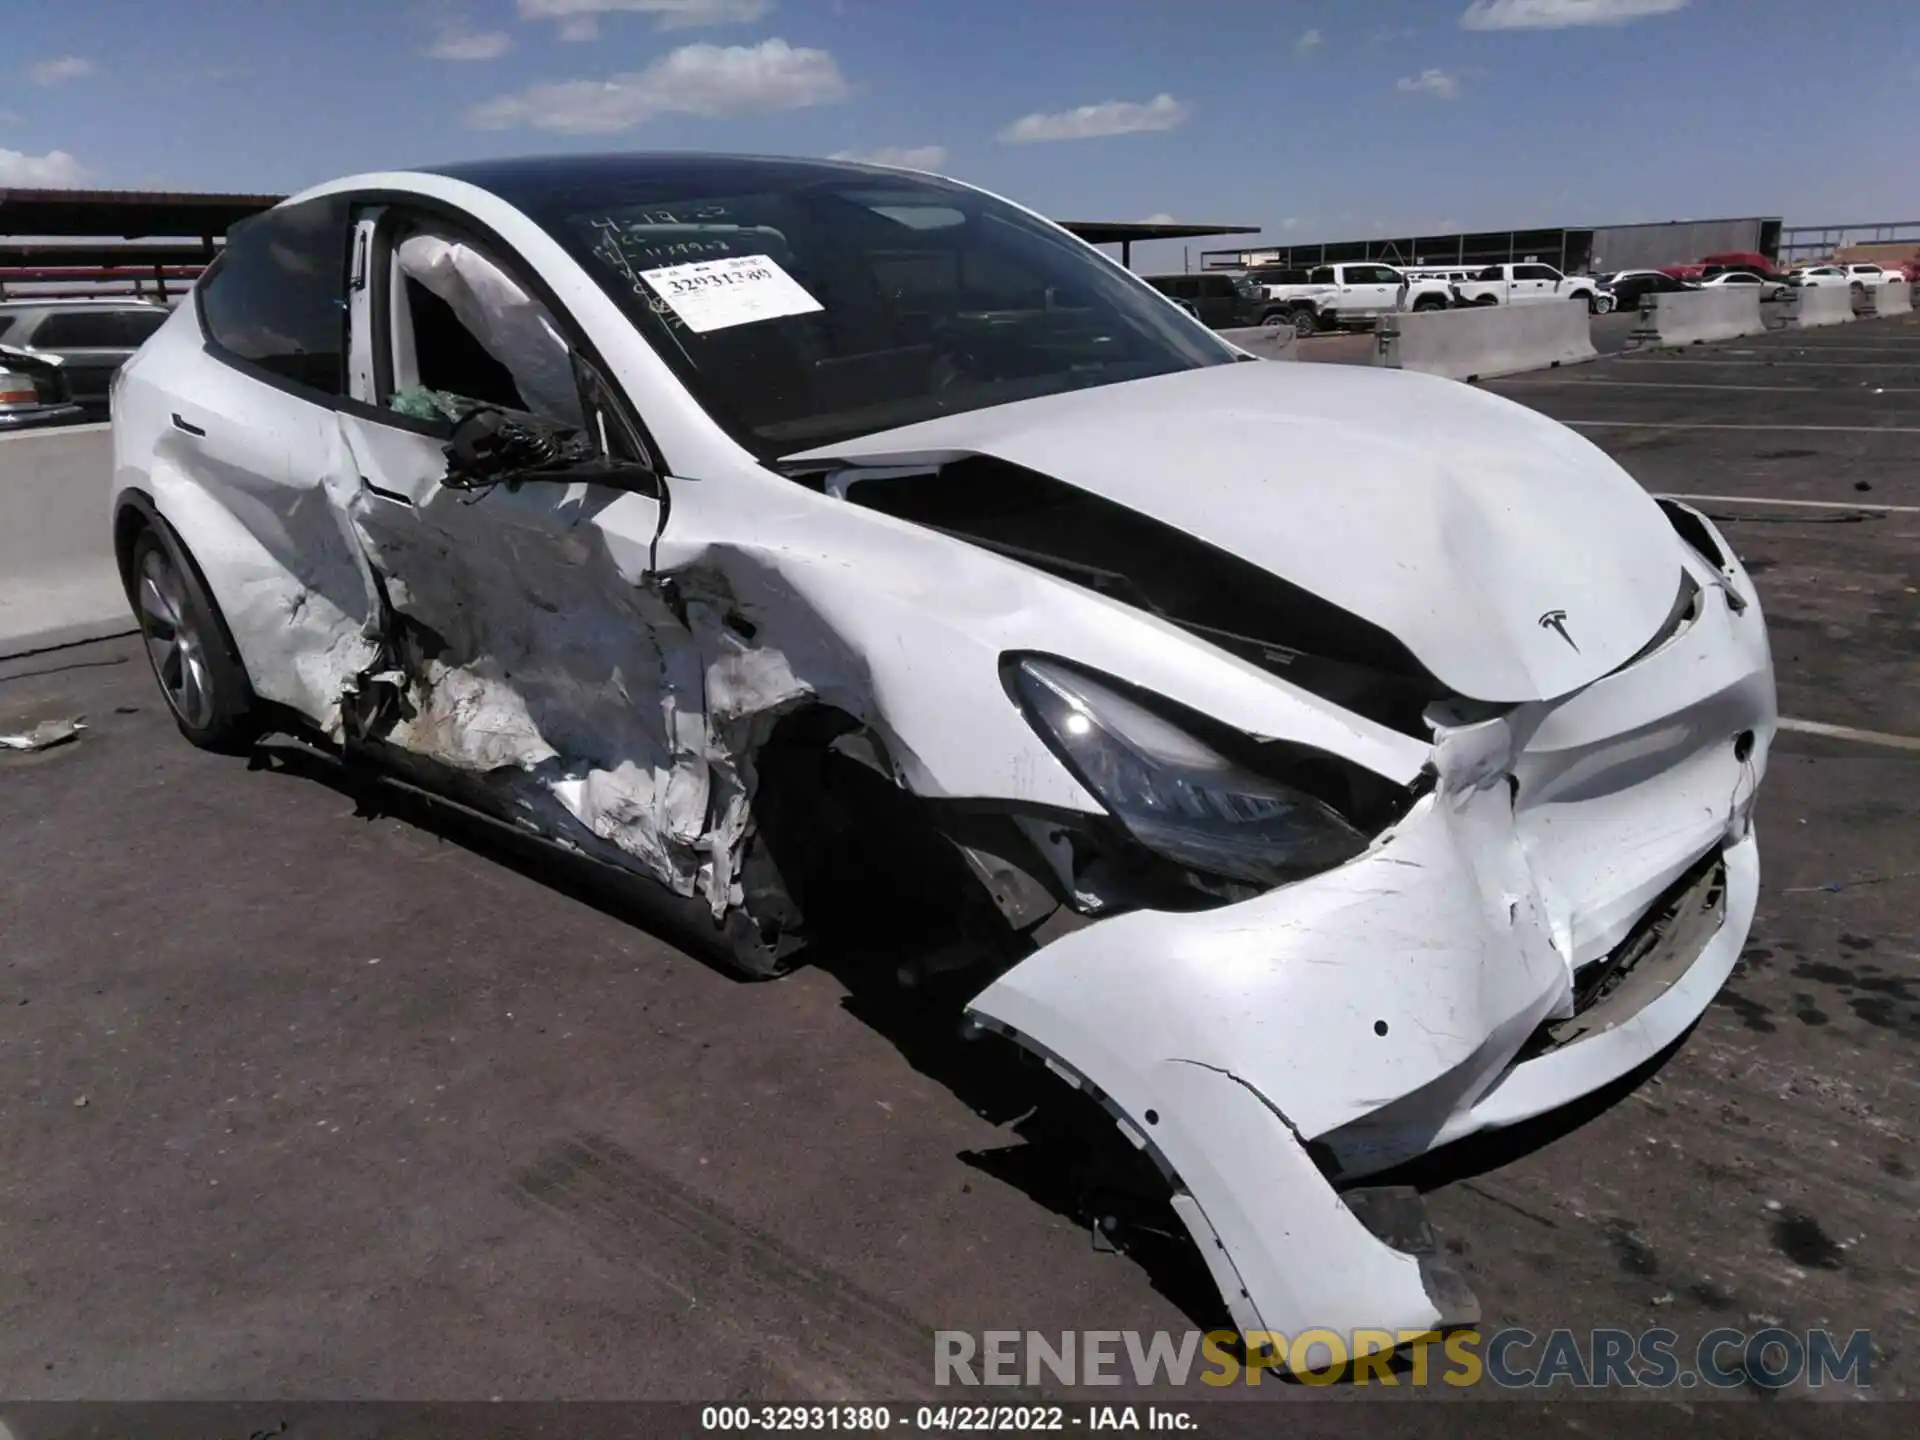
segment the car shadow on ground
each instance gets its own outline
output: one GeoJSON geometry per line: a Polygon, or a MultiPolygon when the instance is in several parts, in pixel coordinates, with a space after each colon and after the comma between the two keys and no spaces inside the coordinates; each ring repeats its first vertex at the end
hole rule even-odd
{"type": "MultiPolygon", "coordinates": [[[[912,964],[918,954],[953,950],[952,915],[906,886],[886,884],[866,888],[859,909],[835,904],[806,962],[840,984],[846,1014],[886,1040],[912,1069],[940,1084],[989,1123],[1009,1129],[1011,1144],[959,1153],[961,1164],[1012,1188],[1085,1230],[1088,1245],[1132,1258],[1160,1293],[1202,1329],[1232,1328],[1205,1264],[1168,1204],[1167,1185],[1098,1107],[1008,1040],[963,1026],[963,1006],[1008,959],[982,952],[971,965],[920,975],[912,964]]],[[[274,736],[257,743],[248,756],[249,769],[330,789],[353,803],[355,819],[398,821],[514,872],[667,944],[724,977],[751,985],[712,954],[713,931],[705,906],[586,856],[572,853],[375,769],[351,764],[301,741],[274,736]]]]}

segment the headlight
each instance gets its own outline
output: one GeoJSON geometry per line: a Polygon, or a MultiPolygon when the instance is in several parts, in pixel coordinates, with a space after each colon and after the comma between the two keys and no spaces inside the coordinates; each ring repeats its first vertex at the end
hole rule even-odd
{"type": "Polygon", "coordinates": [[[1021,659],[1013,675],[1014,689],[1028,719],[1086,787],[1139,843],[1169,860],[1203,873],[1270,886],[1292,881],[1342,863],[1366,848],[1366,838],[1323,800],[1253,770],[1119,690],[1054,661],[1021,659]]]}

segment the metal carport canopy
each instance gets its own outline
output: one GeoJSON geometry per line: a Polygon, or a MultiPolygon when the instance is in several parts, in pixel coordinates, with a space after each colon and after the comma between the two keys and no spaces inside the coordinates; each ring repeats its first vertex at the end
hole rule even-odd
{"type": "Polygon", "coordinates": [[[1235,234],[1259,234],[1264,227],[1258,226],[1184,223],[1063,221],[1055,222],[1080,238],[1094,244],[1119,243],[1122,263],[1131,269],[1131,246],[1134,241],[1186,239],[1235,234]]]}
{"type": "Polygon", "coordinates": [[[193,194],[171,192],[0,188],[0,236],[117,238],[194,237],[207,241],[224,234],[233,224],[281,201],[279,195],[193,194]]]}

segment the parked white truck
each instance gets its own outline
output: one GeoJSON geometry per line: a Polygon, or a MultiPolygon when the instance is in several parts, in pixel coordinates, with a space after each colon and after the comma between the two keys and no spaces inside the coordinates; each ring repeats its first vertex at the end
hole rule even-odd
{"type": "Polygon", "coordinates": [[[1262,313],[1262,325],[1292,324],[1301,336],[1342,327],[1375,323],[1383,315],[1406,310],[1424,311],[1443,308],[1452,303],[1450,287],[1442,280],[1412,278],[1395,267],[1376,262],[1328,264],[1308,269],[1264,269],[1251,272],[1255,283],[1262,286],[1268,308],[1262,313]]]}
{"type": "Polygon", "coordinates": [[[1452,285],[1454,303],[1464,305],[1522,304],[1548,302],[1582,301],[1594,314],[1612,310],[1612,297],[1589,276],[1566,276],[1551,266],[1535,262],[1487,266],[1470,279],[1452,285]]]}

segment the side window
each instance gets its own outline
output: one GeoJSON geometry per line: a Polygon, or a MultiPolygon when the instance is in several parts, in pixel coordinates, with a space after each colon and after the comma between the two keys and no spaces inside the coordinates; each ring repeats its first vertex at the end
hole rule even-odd
{"type": "Polygon", "coordinates": [[[279,376],[330,396],[344,394],[345,296],[349,215],[348,198],[340,195],[276,208],[236,225],[220,258],[197,287],[201,318],[217,348],[279,376]]]}
{"type": "Polygon", "coordinates": [[[1550,267],[1537,264],[1524,264],[1515,267],[1514,273],[1516,280],[1541,281],[1552,281],[1559,279],[1558,273],[1550,267]]]}
{"type": "Polygon", "coordinates": [[[1499,265],[1494,265],[1485,268],[1474,277],[1477,282],[1498,282],[1506,279],[1503,267],[1499,265]]]}
{"type": "Polygon", "coordinates": [[[572,347],[555,318],[503,262],[482,245],[438,221],[399,217],[390,233],[389,333],[391,389],[380,398],[391,409],[420,418],[446,418],[478,405],[520,412],[576,429],[585,425],[572,347]]]}
{"type": "Polygon", "coordinates": [[[1334,268],[1330,266],[1324,266],[1313,269],[1309,274],[1308,283],[1316,285],[1334,284],[1336,281],[1334,268]]]}
{"type": "Polygon", "coordinates": [[[72,309],[52,312],[43,319],[35,334],[35,346],[51,350],[96,348],[113,349],[123,348],[125,343],[118,313],[104,309],[72,309]]]}
{"type": "Polygon", "coordinates": [[[137,348],[155,333],[167,320],[168,312],[156,310],[152,312],[140,311],[122,311],[119,316],[123,335],[122,344],[129,348],[137,348]]]}

